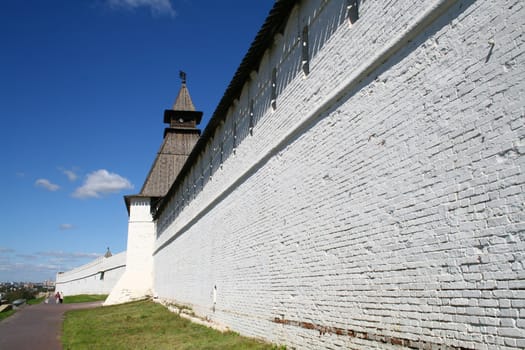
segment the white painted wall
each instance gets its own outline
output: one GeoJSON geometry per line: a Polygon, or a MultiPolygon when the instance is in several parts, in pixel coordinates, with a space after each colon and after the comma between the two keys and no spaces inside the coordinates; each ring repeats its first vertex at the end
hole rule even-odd
{"type": "Polygon", "coordinates": [[[101,257],[96,259],[89,263],[69,271],[57,274],[55,290],[63,292],[65,296],[83,294],[109,294],[117,282],[124,273],[126,261],[126,251],[107,258],[101,257]]]}
{"type": "Polygon", "coordinates": [[[153,259],[152,255],[155,236],[155,226],[150,211],[150,198],[137,196],[138,197],[129,197],[130,204],[129,213],[127,253],[126,270],[124,274],[118,282],[106,300],[104,305],[108,305],[117,304],[147,297],[152,295],[153,277],[153,259]]]}
{"type": "Polygon", "coordinates": [[[361,1],[361,19],[351,27],[344,19],[346,2],[308,0],[293,12],[286,29],[263,59],[261,67],[239,99],[181,191],[192,201],[174,198],[159,219],[154,259],[154,291],[158,298],[192,306],[195,312],[247,335],[259,337],[297,349],[346,348],[397,348],[399,344],[420,347],[508,349],[525,348],[525,256],[524,175],[525,132],[523,3],[516,1],[361,1]],[[300,70],[300,49],[297,37],[304,24],[309,24],[311,52],[310,73],[305,79],[300,70]],[[269,105],[269,81],[273,66],[278,68],[278,95],[275,112],[269,105]],[[249,101],[254,99],[256,123],[252,137],[247,133],[249,101]],[[234,156],[232,137],[234,124],[238,138],[234,156]],[[216,149],[224,143],[222,167],[216,149]]]}

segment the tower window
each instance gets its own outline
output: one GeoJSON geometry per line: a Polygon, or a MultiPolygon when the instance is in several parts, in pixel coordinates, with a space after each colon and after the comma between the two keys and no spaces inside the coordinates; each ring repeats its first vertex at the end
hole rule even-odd
{"type": "Polygon", "coordinates": [[[308,27],[306,24],[303,29],[301,38],[302,54],[302,58],[301,67],[304,74],[306,77],[309,73],[309,57],[308,36],[308,27]]]}
{"type": "Polygon", "coordinates": [[[358,4],[358,0],[347,0],[347,17],[350,25],[354,24],[359,18],[358,4]]]}
{"type": "Polygon", "coordinates": [[[275,68],[274,67],[272,71],[271,84],[271,104],[272,110],[276,110],[277,87],[277,69],[275,68]]]}

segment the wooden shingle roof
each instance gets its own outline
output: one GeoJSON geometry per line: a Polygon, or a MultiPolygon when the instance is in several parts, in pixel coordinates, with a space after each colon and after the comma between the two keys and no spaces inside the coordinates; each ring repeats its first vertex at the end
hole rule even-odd
{"type": "Polygon", "coordinates": [[[139,196],[150,197],[161,197],[166,194],[186,161],[200,135],[200,130],[195,127],[200,121],[202,113],[196,111],[187,87],[184,80],[180,89],[172,109],[165,111],[164,118],[164,122],[170,124],[170,127],[166,128],[164,134],[164,138],[156,157],[140,191],[139,196]],[[182,127],[172,127],[171,123],[173,118],[179,117],[183,117],[185,125],[182,127]]]}
{"type": "Polygon", "coordinates": [[[177,97],[173,105],[172,110],[177,111],[195,111],[195,108],[192,101],[185,83],[182,83],[181,89],[180,89],[177,97]]]}
{"type": "Polygon", "coordinates": [[[159,150],[141,190],[140,195],[148,197],[161,197],[166,194],[185,162],[199,136],[198,129],[193,131],[174,133],[173,132],[167,133],[159,150]]]}

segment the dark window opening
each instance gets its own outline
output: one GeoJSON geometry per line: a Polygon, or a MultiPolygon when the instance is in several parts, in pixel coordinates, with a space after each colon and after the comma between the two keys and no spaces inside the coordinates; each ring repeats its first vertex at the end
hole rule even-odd
{"type": "Polygon", "coordinates": [[[347,17],[349,21],[350,24],[354,24],[359,18],[359,9],[358,0],[347,0],[347,17]]]}

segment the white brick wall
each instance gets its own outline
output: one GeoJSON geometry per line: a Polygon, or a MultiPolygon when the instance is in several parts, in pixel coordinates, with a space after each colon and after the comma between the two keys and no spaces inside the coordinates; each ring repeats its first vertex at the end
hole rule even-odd
{"type": "Polygon", "coordinates": [[[361,1],[360,20],[351,27],[344,19],[343,2],[311,0],[293,11],[284,34],[266,54],[254,79],[245,89],[183,188],[184,203],[179,193],[159,218],[154,266],[154,288],[156,296],[192,306],[197,313],[247,335],[259,337],[297,349],[395,348],[401,345],[422,348],[512,349],[525,347],[525,202],[523,173],[525,148],[524,89],[524,6],[522,1],[361,1]],[[311,52],[310,74],[303,79],[299,63],[298,28],[309,24],[311,52]],[[275,112],[270,108],[269,83],[273,66],[278,68],[278,94],[275,112]],[[256,124],[252,137],[248,134],[249,106],[253,99],[256,124]],[[215,309],[213,303],[213,286],[218,287],[215,309]],[[235,155],[231,135],[237,134],[235,155]]]}
{"type": "Polygon", "coordinates": [[[125,269],[126,261],[126,251],[107,258],[101,257],[96,259],[89,263],[69,271],[57,274],[56,279],[56,291],[62,291],[65,295],[92,294],[109,294],[112,289],[123,274],[125,269]]]}
{"type": "Polygon", "coordinates": [[[150,198],[139,196],[128,196],[129,206],[129,210],[127,252],[126,268],[125,272],[115,285],[107,299],[105,300],[104,305],[109,305],[118,304],[148,297],[151,297],[153,285],[153,259],[152,254],[155,235],[155,226],[150,211],[150,198]]]}

